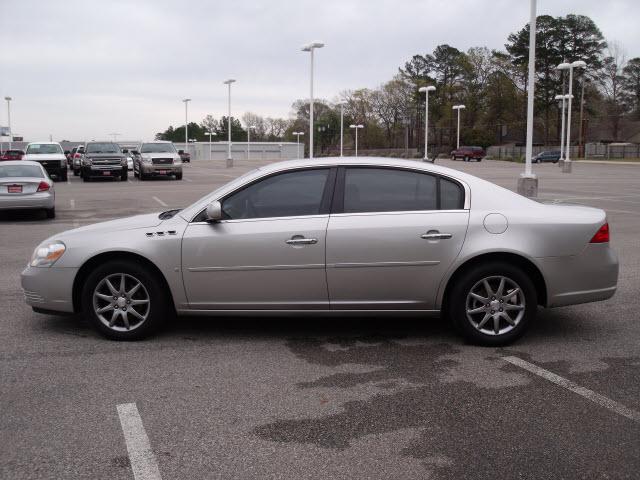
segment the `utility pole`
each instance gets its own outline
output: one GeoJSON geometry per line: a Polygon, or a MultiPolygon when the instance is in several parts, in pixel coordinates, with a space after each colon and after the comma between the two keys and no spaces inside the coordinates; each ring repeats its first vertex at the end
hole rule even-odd
{"type": "Polygon", "coordinates": [[[583,145],[584,125],[583,121],[584,99],[584,85],[585,79],[583,74],[581,84],[581,90],[580,113],[580,118],[579,141],[579,154],[582,158],[586,158],[585,151],[583,145]]]}

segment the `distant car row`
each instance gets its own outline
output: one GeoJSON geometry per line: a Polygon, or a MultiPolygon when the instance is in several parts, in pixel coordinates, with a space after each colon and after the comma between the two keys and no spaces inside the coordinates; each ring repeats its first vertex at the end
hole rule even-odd
{"type": "Polygon", "coordinates": [[[172,176],[178,180],[182,179],[182,161],[190,162],[190,157],[181,150],[177,151],[171,142],[157,141],[143,143],[131,149],[123,148],[115,142],[97,142],[93,141],[75,147],[70,151],[64,151],[58,142],[40,142],[27,144],[26,153],[19,150],[9,150],[2,155],[2,160],[24,160],[38,162],[52,178],[63,181],[67,181],[68,169],[72,170],[74,175],[79,176],[85,181],[90,181],[95,178],[110,178],[128,180],[128,171],[133,171],[134,175],[142,180],[158,176],[172,176]]]}

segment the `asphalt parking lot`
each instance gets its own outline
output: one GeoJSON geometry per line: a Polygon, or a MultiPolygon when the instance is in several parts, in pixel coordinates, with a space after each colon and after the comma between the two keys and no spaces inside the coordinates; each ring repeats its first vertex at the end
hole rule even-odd
{"type": "MultiPolygon", "coordinates": [[[[608,212],[613,244],[620,258],[619,290],[612,299],[599,303],[539,311],[537,320],[523,340],[505,349],[465,346],[444,321],[436,319],[341,318],[179,318],[151,340],[121,344],[101,338],[80,319],[35,314],[24,304],[18,277],[36,245],[48,236],[78,226],[114,218],[184,206],[254,166],[249,162],[237,162],[233,169],[203,161],[186,165],[183,181],[166,180],[82,183],[77,176],[56,185],[57,219],[25,213],[0,215],[1,288],[0,403],[0,479],[65,479],[88,478],[139,479],[375,479],[638,478],[640,458],[640,165],[574,164],[573,174],[563,174],[553,163],[533,166],[540,179],[540,198],[598,206],[608,212]]],[[[459,168],[514,190],[522,165],[495,161],[468,163],[439,160],[438,164],[459,168]]]]}

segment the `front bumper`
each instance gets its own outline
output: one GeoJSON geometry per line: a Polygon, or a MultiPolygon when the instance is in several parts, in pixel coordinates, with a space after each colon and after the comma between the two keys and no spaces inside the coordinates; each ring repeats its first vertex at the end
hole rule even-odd
{"type": "Polygon", "coordinates": [[[15,196],[5,195],[0,196],[0,210],[34,209],[44,208],[45,209],[52,209],[55,205],[55,194],[51,191],[47,191],[43,192],[22,195],[17,193],[15,196]]]}
{"type": "Polygon", "coordinates": [[[72,293],[73,283],[79,268],[41,267],[32,267],[28,266],[21,274],[21,282],[24,293],[25,301],[28,305],[38,309],[69,313],[73,313],[73,297],[72,293]]]}
{"type": "Polygon", "coordinates": [[[119,165],[117,166],[93,166],[95,165],[88,166],[84,165],[86,166],[82,166],[82,176],[86,178],[119,178],[123,173],[127,172],[127,167],[119,165]]]}
{"type": "Polygon", "coordinates": [[[146,175],[156,175],[160,176],[171,175],[182,173],[182,164],[160,164],[140,163],[141,172],[146,175]]]}
{"type": "Polygon", "coordinates": [[[62,172],[67,170],[67,166],[66,162],[62,163],[58,161],[49,161],[51,162],[42,161],[41,164],[48,174],[57,176],[62,172]]]}
{"type": "Polygon", "coordinates": [[[580,254],[567,257],[549,257],[537,259],[546,280],[548,294],[547,307],[555,307],[606,300],[614,295],[617,288],[619,266],[616,252],[607,244],[588,244],[580,254]]]}

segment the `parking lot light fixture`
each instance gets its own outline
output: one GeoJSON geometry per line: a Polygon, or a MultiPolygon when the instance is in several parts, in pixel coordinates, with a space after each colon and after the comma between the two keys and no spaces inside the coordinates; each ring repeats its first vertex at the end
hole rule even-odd
{"type": "Polygon", "coordinates": [[[571,124],[572,102],[573,97],[572,93],[573,75],[573,70],[576,68],[587,68],[587,63],[581,60],[577,60],[570,63],[562,63],[556,68],[559,70],[569,70],[569,83],[567,115],[566,139],[565,158],[562,167],[562,173],[571,173],[572,167],[570,156],[571,134],[571,124]]]}
{"type": "Polygon", "coordinates": [[[250,133],[252,129],[254,130],[257,128],[254,126],[248,126],[247,129],[247,160],[250,160],[250,133]]]}
{"type": "Polygon", "coordinates": [[[6,100],[7,104],[8,126],[7,124],[9,131],[9,150],[13,149],[12,148],[13,135],[12,133],[11,124],[10,103],[12,99],[13,98],[9,96],[5,96],[4,99],[6,100]]]}
{"type": "Polygon", "coordinates": [[[459,149],[460,147],[460,112],[461,110],[466,108],[466,106],[461,104],[460,105],[456,105],[452,106],[453,110],[457,110],[457,139],[456,148],[459,149]]]}
{"type": "Polygon", "coordinates": [[[185,152],[188,152],[188,104],[191,100],[190,98],[186,98],[182,100],[184,102],[185,106],[185,152]]]}
{"type": "Polygon", "coordinates": [[[349,128],[354,129],[355,129],[355,156],[358,157],[358,130],[363,128],[365,127],[361,124],[351,124],[349,128]]]}
{"type": "Polygon", "coordinates": [[[560,159],[563,160],[564,156],[565,120],[565,109],[566,101],[568,97],[567,93],[562,95],[556,95],[554,100],[561,101],[562,106],[561,107],[561,125],[560,148],[560,159]]]}
{"type": "Polygon", "coordinates": [[[233,167],[233,161],[231,153],[231,84],[237,81],[234,79],[229,79],[223,82],[228,86],[228,148],[227,163],[227,167],[233,167]]]}
{"type": "Polygon", "coordinates": [[[425,87],[418,88],[420,93],[425,93],[425,144],[424,161],[428,161],[428,116],[429,110],[428,106],[429,102],[429,93],[437,89],[433,86],[429,86],[425,87]]]}
{"type": "Polygon", "coordinates": [[[314,50],[320,48],[324,47],[324,43],[320,42],[314,42],[307,45],[303,46],[301,50],[310,53],[310,112],[309,129],[310,135],[309,146],[309,158],[312,159],[313,157],[313,151],[314,109],[313,83],[314,77],[314,50]]]}
{"type": "Polygon", "coordinates": [[[304,132],[300,131],[302,132],[293,132],[291,133],[297,137],[297,157],[300,158],[300,136],[304,136],[304,132]]]}
{"type": "Polygon", "coordinates": [[[216,132],[210,131],[205,132],[205,134],[209,136],[209,159],[211,162],[212,158],[212,136],[216,136],[217,135],[216,132]]]}
{"type": "Polygon", "coordinates": [[[340,107],[340,157],[343,157],[343,146],[344,126],[344,106],[346,103],[345,101],[341,101],[337,103],[340,107]]]}
{"type": "Polygon", "coordinates": [[[535,74],[536,24],[537,16],[536,14],[537,0],[530,0],[529,44],[528,64],[527,97],[526,138],[525,161],[525,168],[524,173],[520,174],[517,183],[517,192],[528,197],[536,197],[538,190],[538,178],[532,173],[534,105],[535,81],[535,74]]]}

